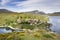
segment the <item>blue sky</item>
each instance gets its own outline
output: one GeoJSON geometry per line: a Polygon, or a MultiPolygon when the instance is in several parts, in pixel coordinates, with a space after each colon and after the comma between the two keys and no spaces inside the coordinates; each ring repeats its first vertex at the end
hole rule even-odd
{"type": "Polygon", "coordinates": [[[23,12],[28,11],[37,10],[42,11],[47,13],[56,12],[60,12],[60,0],[0,0],[0,9],[6,9],[11,10],[17,12],[23,12]]]}

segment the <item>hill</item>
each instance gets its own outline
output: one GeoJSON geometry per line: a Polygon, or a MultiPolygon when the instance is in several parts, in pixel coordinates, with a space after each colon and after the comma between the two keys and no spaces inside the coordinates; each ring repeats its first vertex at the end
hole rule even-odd
{"type": "Polygon", "coordinates": [[[0,12],[9,13],[7,12],[12,12],[12,11],[5,9],[0,9],[0,12]]]}
{"type": "Polygon", "coordinates": [[[23,13],[27,13],[38,14],[45,14],[45,12],[40,11],[36,10],[32,10],[34,11],[23,12],[23,13]]]}
{"type": "Polygon", "coordinates": [[[50,13],[47,15],[54,16],[60,16],[60,12],[56,12],[52,13],[50,13]]]}
{"type": "Polygon", "coordinates": [[[37,11],[32,11],[30,13],[29,12],[24,12],[24,13],[14,13],[7,10],[7,11],[4,11],[3,10],[0,12],[0,26],[2,26],[2,25],[5,26],[6,24],[7,26],[12,26],[14,28],[24,29],[24,31],[21,32],[16,32],[15,31],[11,33],[4,33],[4,34],[0,34],[0,40],[60,40],[60,35],[50,31],[51,31],[47,30],[48,27],[48,24],[47,21],[48,21],[48,16],[45,15],[41,15],[39,14],[40,12],[37,11]],[[28,19],[27,21],[24,20],[28,19]],[[35,28],[38,28],[38,29],[35,29],[35,28]],[[34,19],[32,20],[32,19],[34,19]],[[39,20],[37,21],[37,20],[39,20]],[[32,25],[31,24],[32,23],[32,25]],[[8,12],[7,11],[8,11],[8,12]],[[6,12],[7,12],[7,13],[6,12]],[[27,36],[28,35],[28,36],[27,36]]]}

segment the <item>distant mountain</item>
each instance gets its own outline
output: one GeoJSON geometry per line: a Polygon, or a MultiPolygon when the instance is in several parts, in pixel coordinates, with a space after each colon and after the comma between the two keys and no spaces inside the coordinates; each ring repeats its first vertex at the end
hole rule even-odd
{"type": "Polygon", "coordinates": [[[0,12],[12,12],[12,11],[5,9],[0,9],[0,12]]]}
{"type": "Polygon", "coordinates": [[[43,12],[41,12],[37,10],[33,10],[35,11],[24,12],[25,13],[29,13],[40,14],[46,14],[43,12]]]}
{"type": "Polygon", "coordinates": [[[60,16],[60,12],[56,12],[52,13],[47,14],[49,15],[54,16],[60,16]]]}
{"type": "MultiPolygon", "coordinates": [[[[22,12],[23,13],[27,13],[38,14],[46,14],[44,12],[36,10],[32,10],[34,11],[22,12]]],[[[18,12],[14,12],[6,9],[0,9],[0,12],[3,13],[16,13],[18,12]]]]}
{"type": "Polygon", "coordinates": [[[40,14],[46,14],[46,13],[41,11],[41,12],[38,13],[40,14]]]}
{"type": "Polygon", "coordinates": [[[60,12],[55,12],[52,14],[60,14],[60,12]]]}

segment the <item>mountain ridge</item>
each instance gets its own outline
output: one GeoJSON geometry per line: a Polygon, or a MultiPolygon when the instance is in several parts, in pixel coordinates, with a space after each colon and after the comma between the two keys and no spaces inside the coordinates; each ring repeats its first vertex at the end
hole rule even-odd
{"type": "Polygon", "coordinates": [[[7,9],[0,9],[0,12],[14,12],[7,9]]]}

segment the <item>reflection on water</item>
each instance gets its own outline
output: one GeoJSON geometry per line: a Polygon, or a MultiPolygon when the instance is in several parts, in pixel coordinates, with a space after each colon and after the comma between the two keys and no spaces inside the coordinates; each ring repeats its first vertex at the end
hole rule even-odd
{"type": "Polygon", "coordinates": [[[49,22],[53,24],[51,28],[50,27],[51,30],[57,32],[55,33],[60,33],[60,16],[49,16],[49,22]]]}
{"type": "Polygon", "coordinates": [[[13,31],[11,30],[6,30],[5,28],[1,29],[0,27],[0,33],[8,33],[13,31]]]}

